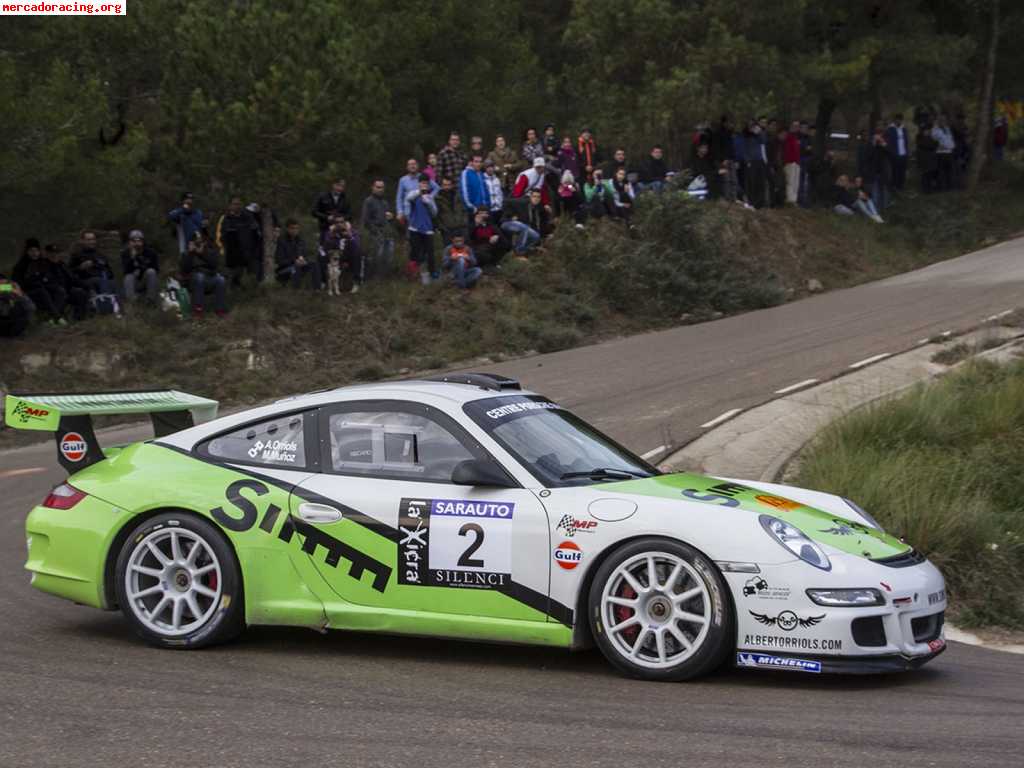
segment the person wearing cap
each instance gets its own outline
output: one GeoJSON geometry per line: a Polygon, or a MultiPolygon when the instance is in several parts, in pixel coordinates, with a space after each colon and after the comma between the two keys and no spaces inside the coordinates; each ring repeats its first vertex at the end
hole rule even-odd
{"type": "Polygon", "coordinates": [[[188,246],[197,232],[201,231],[203,224],[203,216],[202,211],[194,207],[194,195],[187,191],[182,197],[179,206],[168,213],[168,220],[175,225],[175,235],[178,243],[179,255],[182,256],[187,252],[188,246]]]}
{"type": "Polygon", "coordinates": [[[473,153],[470,162],[462,172],[459,183],[459,190],[460,196],[467,212],[466,228],[472,228],[475,214],[478,210],[490,210],[491,205],[489,188],[485,180],[485,174],[483,170],[483,159],[481,153],[473,153]]]}
{"type": "Polygon", "coordinates": [[[138,229],[132,229],[129,234],[127,246],[120,252],[123,278],[123,294],[127,303],[134,303],[143,293],[147,302],[155,307],[158,297],[159,258],[156,252],[146,244],[143,232],[138,229]]]}
{"type": "Polygon", "coordinates": [[[503,183],[498,173],[498,168],[493,160],[489,159],[484,162],[484,182],[488,190],[489,204],[489,212],[490,220],[496,225],[500,222],[505,194],[503,187],[503,183]]]}
{"type": "Polygon", "coordinates": [[[514,187],[512,197],[521,199],[534,189],[541,190],[544,205],[549,206],[551,202],[545,181],[546,173],[546,163],[542,156],[534,159],[531,168],[519,174],[514,187]]]}

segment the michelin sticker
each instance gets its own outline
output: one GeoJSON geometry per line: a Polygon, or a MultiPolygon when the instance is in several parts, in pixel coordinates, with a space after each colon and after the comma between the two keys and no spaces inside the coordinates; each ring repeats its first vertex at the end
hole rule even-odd
{"type": "Polygon", "coordinates": [[[768,654],[745,652],[738,652],[736,663],[738,667],[770,668],[812,673],[821,673],[821,662],[776,656],[768,654]]]}
{"type": "Polygon", "coordinates": [[[511,585],[511,554],[512,522],[515,510],[515,502],[440,499],[402,498],[399,509],[398,582],[405,585],[487,589],[501,589],[511,585]]]}

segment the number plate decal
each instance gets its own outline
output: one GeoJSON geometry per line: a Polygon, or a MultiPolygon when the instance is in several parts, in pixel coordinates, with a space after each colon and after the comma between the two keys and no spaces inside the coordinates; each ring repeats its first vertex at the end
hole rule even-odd
{"type": "Polygon", "coordinates": [[[407,585],[503,590],[511,584],[511,552],[512,528],[515,504],[511,502],[447,499],[402,498],[400,505],[398,555],[398,582],[407,585]]]}

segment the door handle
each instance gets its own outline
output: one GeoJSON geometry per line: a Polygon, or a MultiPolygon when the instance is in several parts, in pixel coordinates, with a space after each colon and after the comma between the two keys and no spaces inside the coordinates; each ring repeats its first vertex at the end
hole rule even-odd
{"type": "Polygon", "coordinates": [[[332,506],[316,503],[304,502],[298,506],[297,515],[300,519],[310,523],[330,523],[340,521],[343,517],[341,511],[332,506]]]}

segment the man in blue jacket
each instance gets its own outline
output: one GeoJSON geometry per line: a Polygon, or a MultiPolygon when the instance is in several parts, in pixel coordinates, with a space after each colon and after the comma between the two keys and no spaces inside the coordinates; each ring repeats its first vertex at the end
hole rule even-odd
{"type": "Polygon", "coordinates": [[[168,219],[175,225],[180,257],[184,256],[188,249],[188,245],[192,240],[196,232],[201,231],[203,224],[203,212],[194,207],[193,194],[188,192],[183,195],[179,206],[168,213],[168,219]]]}
{"type": "Polygon", "coordinates": [[[486,211],[490,210],[490,195],[483,168],[483,156],[474,153],[469,164],[461,173],[459,188],[460,194],[467,211],[467,229],[472,227],[475,215],[478,209],[486,211]]]}

